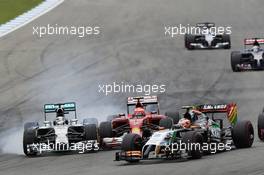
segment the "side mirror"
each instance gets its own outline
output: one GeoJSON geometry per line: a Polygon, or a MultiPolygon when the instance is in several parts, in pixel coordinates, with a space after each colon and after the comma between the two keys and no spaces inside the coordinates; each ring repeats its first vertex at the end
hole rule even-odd
{"type": "Polygon", "coordinates": [[[78,119],[71,119],[70,121],[70,125],[77,125],[78,119]]]}

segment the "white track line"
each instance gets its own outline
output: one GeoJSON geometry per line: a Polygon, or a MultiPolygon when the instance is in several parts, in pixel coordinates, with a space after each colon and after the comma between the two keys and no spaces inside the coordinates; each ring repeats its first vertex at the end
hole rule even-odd
{"type": "Polygon", "coordinates": [[[2,37],[20,28],[29,23],[37,18],[53,9],[63,2],[65,0],[46,0],[34,8],[10,21],[2,25],[0,25],[0,37],[2,37]]]}

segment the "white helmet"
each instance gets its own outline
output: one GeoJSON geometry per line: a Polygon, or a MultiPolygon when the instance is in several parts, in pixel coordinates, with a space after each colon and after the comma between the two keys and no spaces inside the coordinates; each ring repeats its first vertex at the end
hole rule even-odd
{"type": "Polygon", "coordinates": [[[256,45],[252,47],[253,52],[257,53],[258,51],[259,53],[260,47],[256,45]]]}

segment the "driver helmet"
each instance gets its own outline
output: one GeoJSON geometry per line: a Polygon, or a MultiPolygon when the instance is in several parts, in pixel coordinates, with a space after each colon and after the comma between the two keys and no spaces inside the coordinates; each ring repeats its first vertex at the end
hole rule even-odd
{"type": "Polygon", "coordinates": [[[65,122],[64,114],[64,110],[62,108],[58,108],[56,111],[56,121],[55,119],[56,125],[63,125],[65,122]]]}
{"type": "Polygon", "coordinates": [[[64,110],[62,108],[58,108],[56,111],[56,117],[64,117],[64,110]]]}
{"type": "Polygon", "coordinates": [[[253,52],[257,53],[258,51],[259,53],[260,47],[261,46],[256,45],[255,44],[252,48],[253,52]]]}
{"type": "Polygon", "coordinates": [[[199,111],[197,110],[190,110],[188,113],[190,118],[192,122],[196,122],[194,121],[198,120],[198,115],[199,115],[203,114],[199,111]]]}
{"type": "Polygon", "coordinates": [[[203,26],[202,29],[203,32],[201,33],[207,35],[211,33],[209,28],[207,27],[209,26],[203,26]]]}
{"type": "Polygon", "coordinates": [[[179,121],[179,125],[183,127],[184,128],[190,128],[191,126],[191,121],[188,119],[184,118],[179,121]]]}
{"type": "Polygon", "coordinates": [[[141,118],[145,116],[145,112],[144,108],[140,107],[136,107],[138,108],[135,108],[133,116],[139,118],[141,118]]]}

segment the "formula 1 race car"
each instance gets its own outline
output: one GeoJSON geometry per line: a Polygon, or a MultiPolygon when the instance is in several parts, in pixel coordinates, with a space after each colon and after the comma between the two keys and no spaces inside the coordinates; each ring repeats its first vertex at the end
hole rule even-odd
{"type": "Polygon", "coordinates": [[[69,103],[57,104],[45,104],[44,107],[45,118],[44,121],[44,126],[39,126],[38,122],[29,122],[24,124],[23,148],[25,155],[30,156],[35,156],[45,152],[60,151],[76,151],[82,153],[87,151],[98,150],[99,148],[97,144],[97,127],[96,123],[98,123],[97,119],[90,118],[84,119],[83,124],[78,124],[78,120],[76,114],[76,106],[74,102],[69,103]],[[49,113],[56,113],[56,119],[52,121],[48,121],[47,118],[49,113]],[[70,112],[74,112],[74,118],[69,119],[65,117],[65,114],[69,114],[70,112]]]}
{"type": "Polygon", "coordinates": [[[197,23],[195,27],[195,34],[193,33],[186,33],[185,36],[185,47],[190,50],[195,49],[230,49],[231,47],[230,35],[226,34],[217,34],[216,31],[211,30],[216,27],[214,23],[205,22],[207,23],[197,23]]]}
{"type": "Polygon", "coordinates": [[[264,49],[259,46],[262,44],[264,44],[264,39],[256,38],[246,38],[248,39],[244,39],[244,51],[233,51],[231,54],[231,65],[233,72],[237,72],[245,70],[264,70],[264,49]],[[247,48],[247,46],[252,46],[251,48],[247,48]]]}
{"type": "Polygon", "coordinates": [[[258,135],[260,140],[263,141],[264,141],[264,107],[262,111],[259,115],[258,118],[258,135]]]}
{"type": "Polygon", "coordinates": [[[221,151],[230,150],[235,147],[238,148],[247,148],[252,146],[254,139],[254,130],[250,121],[237,121],[237,108],[236,104],[209,104],[204,105],[183,107],[187,110],[177,125],[175,125],[170,129],[166,129],[155,132],[146,143],[142,142],[142,136],[132,133],[125,136],[122,143],[121,151],[116,153],[115,158],[116,161],[124,160],[130,162],[137,162],[141,160],[156,159],[166,159],[189,158],[199,159],[204,154],[215,153],[221,151]],[[226,120],[228,126],[224,126],[226,120]]]}
{"type": "Polygon", "coordinates": [[[141,136],[143,140],[147,140],[151,136],[153,132],[159,130],[160,123],[161,119],[169,118],[169,124],[173,126],[173,123],[177,123],[179,119],[179,114],[177,113],[169,112],[165,115],[161,115],[159,109],[159,105],[157,96],[146,96],[142,97],[128,97],[127,102],[127,117],[125,114],[115,115],[108,117],[108,121],[102,122],[99,127],[100,144],[102,148],[110,148],[119,147],[121,144],[124,136],[129,133],[135,133],[141,136]]]}

